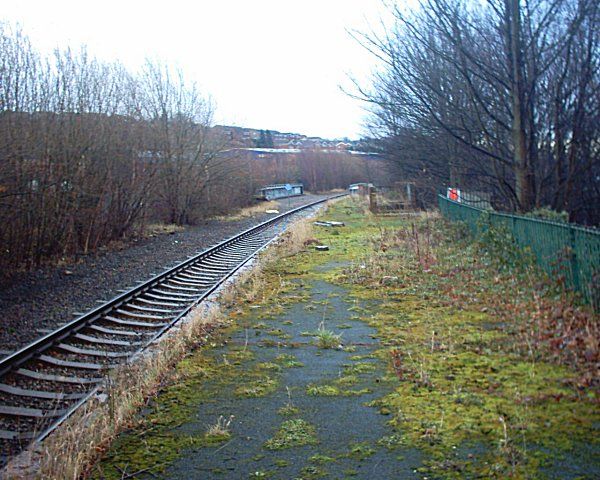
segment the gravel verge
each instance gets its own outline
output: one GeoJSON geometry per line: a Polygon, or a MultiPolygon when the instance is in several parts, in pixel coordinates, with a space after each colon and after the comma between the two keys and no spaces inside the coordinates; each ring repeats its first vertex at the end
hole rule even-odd
{"type": "MultiPolygon", "coordinates": [[[[129,288],[139,281],[143,281],[186,258],[269,218],[274,215],[265,213],[244,219],[227,221],[209,220],[198,226],[188,228],[184,231],[138,240],[121,249],[85,256],[78,263],[60,267],[47,267],[19,274],[12,279],[10,284],[0,287],[0,310],[2,314],[0,333],[0,358],[40,337],[47,330],[55,329],[73,319],[73,312],[85,312],[97,306],[99,300],[107,300],[119,294],[118,290],[129,288]]],[[[308,195],[279,200],[280,213],[319,199],[325,196],[308,195]]]]}

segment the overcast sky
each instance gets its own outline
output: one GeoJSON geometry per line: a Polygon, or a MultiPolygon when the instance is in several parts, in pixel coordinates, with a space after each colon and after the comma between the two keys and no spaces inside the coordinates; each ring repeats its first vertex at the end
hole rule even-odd
{"type": "Polygon", "coordinates": [[[105,60],[117,59],[131,68],[138,68],[146,57],[158,58],[182,68],[188,78],[195,80],[217,105],[215,122],[256,128],[295,132],[332,138],[345,136],[356,138],[361,134],[364,114],[361,104],[340,91],[340,86],[350,87],[349,74],[366,83],[375,67],[375,60],[347,34],[346,29],[365,30],[378,25],[386,13],[381,0],[164,0],[160,1],[106,0],[0,0],[2,20],[19,23],[37,48],[47,52],[56,47],[87,45],[89,52],[105,60]]]}

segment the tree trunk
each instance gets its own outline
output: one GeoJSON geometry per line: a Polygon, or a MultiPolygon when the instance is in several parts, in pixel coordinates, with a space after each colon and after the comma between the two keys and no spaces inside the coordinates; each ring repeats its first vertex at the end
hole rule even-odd
{"type": "Polygon", "coordinates": [[[508,20],[507,28],[509,35],[510,55],[512,79],[511,91],[512,109],[512,128],[513,154],[515,177],[515,188],[520,211],[529,211],[533,204],[533,176],[526,141],[524,105],[525,89],[523,78],[523,63],[521,47],[521,31],[520,8],[519,0],[506,0],[506,5],[508,20]]]}

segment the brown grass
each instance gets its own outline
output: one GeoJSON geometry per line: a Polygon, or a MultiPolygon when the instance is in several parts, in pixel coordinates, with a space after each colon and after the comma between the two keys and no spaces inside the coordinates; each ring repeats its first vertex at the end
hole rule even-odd
{"type": "Polygon", "coordinates": [[[309,244],[313,237],[313,227],[311,219],[302,219],[286,230],[281,237],[277,240],[267,249],[261,253],[259,261],[254,264],[251,269],[244,270],[238,276],[236,283],[228,285],[221,291],[219,299],[220,303],[224,306],[231,307],[238,303],[248,303],[260,301],[260,295],[265,289],[265,281],[264,268],[280,258],[293,255],[303,250],[309,244]],[[239,288],[238,285],[243,285],[243,288],[239,288]]]}
{"type": "Polygon", "coordinates": [[[261,202],[255,205],[253,205],[244,208],[235,213],[229,215],[219,216],[213,217],[217,220],[224,221],[234,221],[256,216],[264,213],[268,210],[279,210],[279,204],[275,201],[270,201],[266,202],[261,202]]]}
{"type": "Polygon", "coordinates": [[[184,231],[185,227],[178,225],[174,224],[154,223],[145,225],[143,235],[146,236],[156,236],[164,234],[172,234],[178,232],[184,231]]]}

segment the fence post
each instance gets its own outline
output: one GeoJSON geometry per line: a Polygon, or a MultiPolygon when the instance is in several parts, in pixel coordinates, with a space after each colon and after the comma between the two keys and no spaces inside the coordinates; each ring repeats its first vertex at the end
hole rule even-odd
{"type": "MultiPolygon", "coordinates": [[[[569,225],[570,237],[570,260],[572,273],[572,277],[573,285],[575,290],[581,291],[581,288],[579,276],[579,270],[577,254],[576,250],[575,233],[575,229],[569,225]]],[[[585,292],[583,292],[585,298],[585,292]]]]}
{"type": "Polygon", "coordinates": [[[370,211],[377,214],[378,210],[377,197],[375,189],[373,186],[369,187],[369,199],[370,211]]]}

